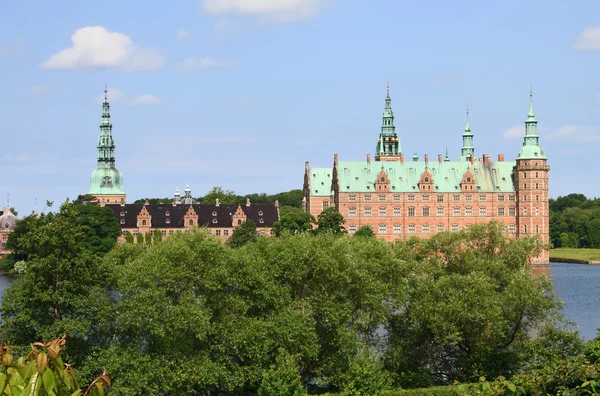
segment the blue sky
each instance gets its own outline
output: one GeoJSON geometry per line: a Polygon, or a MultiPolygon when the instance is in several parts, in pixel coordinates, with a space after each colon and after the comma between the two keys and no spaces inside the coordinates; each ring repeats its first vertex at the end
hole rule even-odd
{"type": "Polygon", "coordinates": [[[434,157],[448,149],[452,160],[459,156],[467,101],[477,156],[505,154],[508,160],[516,157],[521,145],[529,98],[529,85],[534,84],[534,105],[543,147],[551,165],[550,192],[553,197],[574,192],[600,197],[598,150],[600,146],[600,3],[596,1],[508,1],[492,3],[479,1],[309,0],[203,0],[166,2],[136,0],[89,2],[66,0],[56,2],[4,2],[0,19],[0,71],[3,93],[0,97],[0,200],[5,202],[8,195],[21,214],[33,210],[35,200],[60,202],[89,190],[89,176],[96,164],[96,145],[104,84],[108,84],[118,169],[123,172],[128,199],[171,196],[176,185],[190,184],[196,197],[217,185],[240,193],[277,192],[302,187],[304,161],[316,167],[330,166],[335,152],[344,160],[360,160],[374,150],[384,104],[386,78],[391,80],[392,104],[404,154],[434,157]]]}

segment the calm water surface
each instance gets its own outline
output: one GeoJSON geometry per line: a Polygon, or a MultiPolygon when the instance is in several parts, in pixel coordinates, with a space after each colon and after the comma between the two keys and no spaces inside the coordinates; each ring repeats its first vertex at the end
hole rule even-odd
{"type": "Polygon", "coordinates": [[[580,331],[583,337],[587,339],[591,339],[596,337],[596,329],[600,328],[600,265],[573,264],[551,263],[550,268],[551,277],[558,295],[565,303],[563,310],[566,317],[579,325],[580,331]]]}
{"type": "MultiPolygon", "coordinates": [[[[600,328],[600,265],[550,263],[550,275],[552,279],[558,295],[565,303],[563,310],[566,317],[573,321],[579,326],[582,336],[587,339],[595,338],[596,334],[596,329],[600,328]]],[[[0,276],[0,298],[3,296],[5,288],[12,283],[12,278],[5,276],[0,276]]]]}

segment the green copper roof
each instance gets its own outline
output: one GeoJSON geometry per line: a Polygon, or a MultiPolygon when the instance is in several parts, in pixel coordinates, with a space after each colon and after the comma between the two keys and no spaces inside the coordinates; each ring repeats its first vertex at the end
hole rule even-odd
{"type": "MultiPolygon", "coordinates": [[[[469,167],[477,183],[477,190],[472,193],[503,192],[507,193],[514,192],[514,186],[512,180],[513,167],[517,165],[515,161],[501,162],[490,162],[488,166],[484,166],[483,162],[477,160],[473,163],[462,161],[427,162],[422,161],[404,162],[388,161],[384,162],[376,161],[369,163],[365,161],[339,161],[338,168],[339,191],[342,193],[347,192],[366,193],[371,192],[376,194],[374,183],[383,166],[390,180],[390,192],[406,193],[411,192],[419,192],[418,183],[425,169],[429,170],[434,181],[434,189],[431,193],[461,193],[460,183],[469,167]]],[[[312,196],[330,196],[332,168],[311,168],[309,172],[309,176],[312,196]]]]}
{"type": "Polygon", "coordinates": [[[387,95],[385,99],[385,106],[382,119],[381,133],[379,135],[375,152],[380,156],[397,156],[402,153],[401,144],[395,130],[393,109],[391,107],[391,98],[389,92],[389,80],[387,86],[387,95]]]}
{"type": "Polygon", "coordinates": [[[112,135],[112,125],[110,121],[110,106],[107,99],[107,91],[105,88],[105,100],[102,106],[102,121],[100,125],[100,134],[97,145],[97,169],[93,171],[90,180],[90,187],[89,194],[97,195],[102,194],[108,195],[113,194],[124,195],[122,174],[115,168],[115,144],[112,135]]]}
{"type": "Polygon", "coordinates": [[[529,111],[527,115],[527,119],[525,122],[525,134],[523,144],[518,154],[517,160],[526,159],[546,159],[543,149],[539,145],[539,137],[537,131],[537,121],[533,110],[532,97],[532,93],[530,90],[530,104],[529,111]]]}

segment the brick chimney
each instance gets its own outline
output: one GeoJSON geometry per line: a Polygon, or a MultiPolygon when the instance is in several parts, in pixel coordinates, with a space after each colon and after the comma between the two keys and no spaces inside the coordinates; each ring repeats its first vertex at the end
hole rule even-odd
{"type": "Polygon", "coordinates": [[[274,205],[277,207],[279,207],[279,201],[277,200],[275,200],[274,205]]]}
{"type": "Polygon", "coordinates": [[[400,163],[404,163],[404,158],[403,154],[400,154],[400,163]]]}
{"type": "Polygon", "coordinates": [[[371,162],[371,158],[370,154],[367,154],[367,164],[370,164],[371,162]]]}
{"type": "Polygon", "coordinates": [[[498,162],[504,162],[505,156],[504,158],[504,154],[498,154],[498,162]]]}
{"type": "Polygon", "coordinates": [[[475,160],[475,158],[473,154],[471,152],[470,156],[469,161],[470,159],[471,164],[474,164],[475,160]]]}
{"type": "Polygon", "coordinates": [[[149,205],[149,199],[146,198],[145,201],[144,205],[149,205]]]}
{"type": "Polygon", "coordinates": [[[428,154],[425,154],[424,158],[426,163],[428,163],[428,154]]]}
{"type": "Polygon", "coordinates": [[[215,206],[218,207],[220,206],[220,202],[219,198],[216,198],[215,206]]]}
{"type": "Polygon", "coordinates": [[[483,156],[483,160],[484,166],[488,166],[490,163],[490,158],[488,154],[484,154],[483,156]]]}
{"type": "Polygon", "coordinates": [[[443,161],[442,154],[438,154],[438,162],[441,164],[443,161]]]}
{"type": "Polygon", "coordinates": [[[336,163],[337,165],[338,161],[338,154],[334,154],[334,163],[336,163]]]}
{"type": "Polygon", "coordinates": [[[246,205],[248,208],[251,204],[250,200],[248,197],[246,201],[246,205]]]}

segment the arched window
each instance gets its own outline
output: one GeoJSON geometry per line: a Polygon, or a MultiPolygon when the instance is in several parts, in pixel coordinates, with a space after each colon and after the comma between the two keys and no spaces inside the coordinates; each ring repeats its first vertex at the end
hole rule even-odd
{"type": "Polygon", "coordinates": [[[194,223],[192,219],[190,219],[188,223],[190,225],[194,225],[194,223]]]}
{"type": "Polygon", "coordinates": [[[147,225],[147,221],[146,220],[142,220],[142,225],[145,226],[147,225]]]}
{"type": "Polygon", "coordinates": [[[384,182],[385,180],[385,178],[383,177],[381,177],[381,182],[384,182]]]}
{"type": "Polygon", "coordinates": [[[471,178],[469,177],[467,177],[467,183],[470,183],[471,182],[471,178]]]}
{"type": "Polygon", "coordinates": [[[425,181],[426,183],[430,181],[429,180],[428,177],[425,177],[424,179],[424,183],[425,181]]]}
{"type": "Polygon", "coordinates": [[[240,219],[238,219],[238,225],[241,225],[242,224],[242,220],[240,219]]]}

